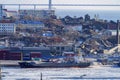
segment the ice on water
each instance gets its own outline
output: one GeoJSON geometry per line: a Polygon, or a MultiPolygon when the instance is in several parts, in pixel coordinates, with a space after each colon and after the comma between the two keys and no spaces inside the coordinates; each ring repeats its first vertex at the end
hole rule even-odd
{"type": "Polygon", "coordinates": [[[119,67],[103,66],[105,67],[101,66],[103,67],[97,67],[81,68],[30,68],[26,69],[16,68],[5,68],[7,67],[2,68],[2,80],[40,80],[41,76],[41,72],[42,74],[42,76],[43,80],[99,80],[97,79],[102,80],[120,80],[120,69],[119,67]],[[102,79],[99,79],[100,78],[102,79]]]}

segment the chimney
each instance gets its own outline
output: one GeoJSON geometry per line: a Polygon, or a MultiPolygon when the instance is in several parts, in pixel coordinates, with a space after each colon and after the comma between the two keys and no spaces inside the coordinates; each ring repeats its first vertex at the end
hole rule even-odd
{"type": "Polygon", "coordinates": [[[118,19],[117,21],[117,37],[116,35],[117,39],[117,45],[119,45],[120,43],[119,33],[120,23],[118,19]]]}

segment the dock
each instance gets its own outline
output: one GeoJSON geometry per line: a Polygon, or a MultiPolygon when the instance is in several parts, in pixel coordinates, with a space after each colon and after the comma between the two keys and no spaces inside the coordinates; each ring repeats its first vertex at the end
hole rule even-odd
{"type": "Polygon", "coordinates": [[[18,61],[19,62],[21,61],[19,60],[16,61],[12,60],[0,60],[0,66],[3,67],[19,67],[18,61]]]}

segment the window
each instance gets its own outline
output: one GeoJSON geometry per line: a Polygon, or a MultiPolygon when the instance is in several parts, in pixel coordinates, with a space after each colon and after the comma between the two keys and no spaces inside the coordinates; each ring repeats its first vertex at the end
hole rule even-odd
{"type": "Polygon", "coordinates": [[[60,47],[56,47],[56,50],[60,50],[60,47]]]}

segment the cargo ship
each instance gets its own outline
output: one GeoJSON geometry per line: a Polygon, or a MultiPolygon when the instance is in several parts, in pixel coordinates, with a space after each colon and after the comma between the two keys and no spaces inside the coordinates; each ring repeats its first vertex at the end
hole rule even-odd
{"type": "Polygon", "coordinates": [[[118,65],[116,66],[120,67],[120,62],[119,62],[115,64],[118,65]]]}
{"type": "Polygon", "coordinates": [[[19,62],[20,67],[23,68],[56,68],[71,67],[77,67],[82,68],[89,67],[91,64],[92,63],[88,61],[81,56],[75,55],[74,53],[70,52],[66,52],[65,51],[64,56],[51,58],[49,60],[45,61],[40,60],[38,61],[33,61],[35,60],[31,61],[27,61],[29,62],[25,61],[19,62]]]}
{"type": "Polygon", "coordinates": [[[42,62],[38,64],[34,62],[19,62],[20,67],[23,68],[59,68],[72,67],[84,68],[89,67],[91,63],[90,62],[86,62],[72,63],[61,63],[47,62],[42,62]]]}

